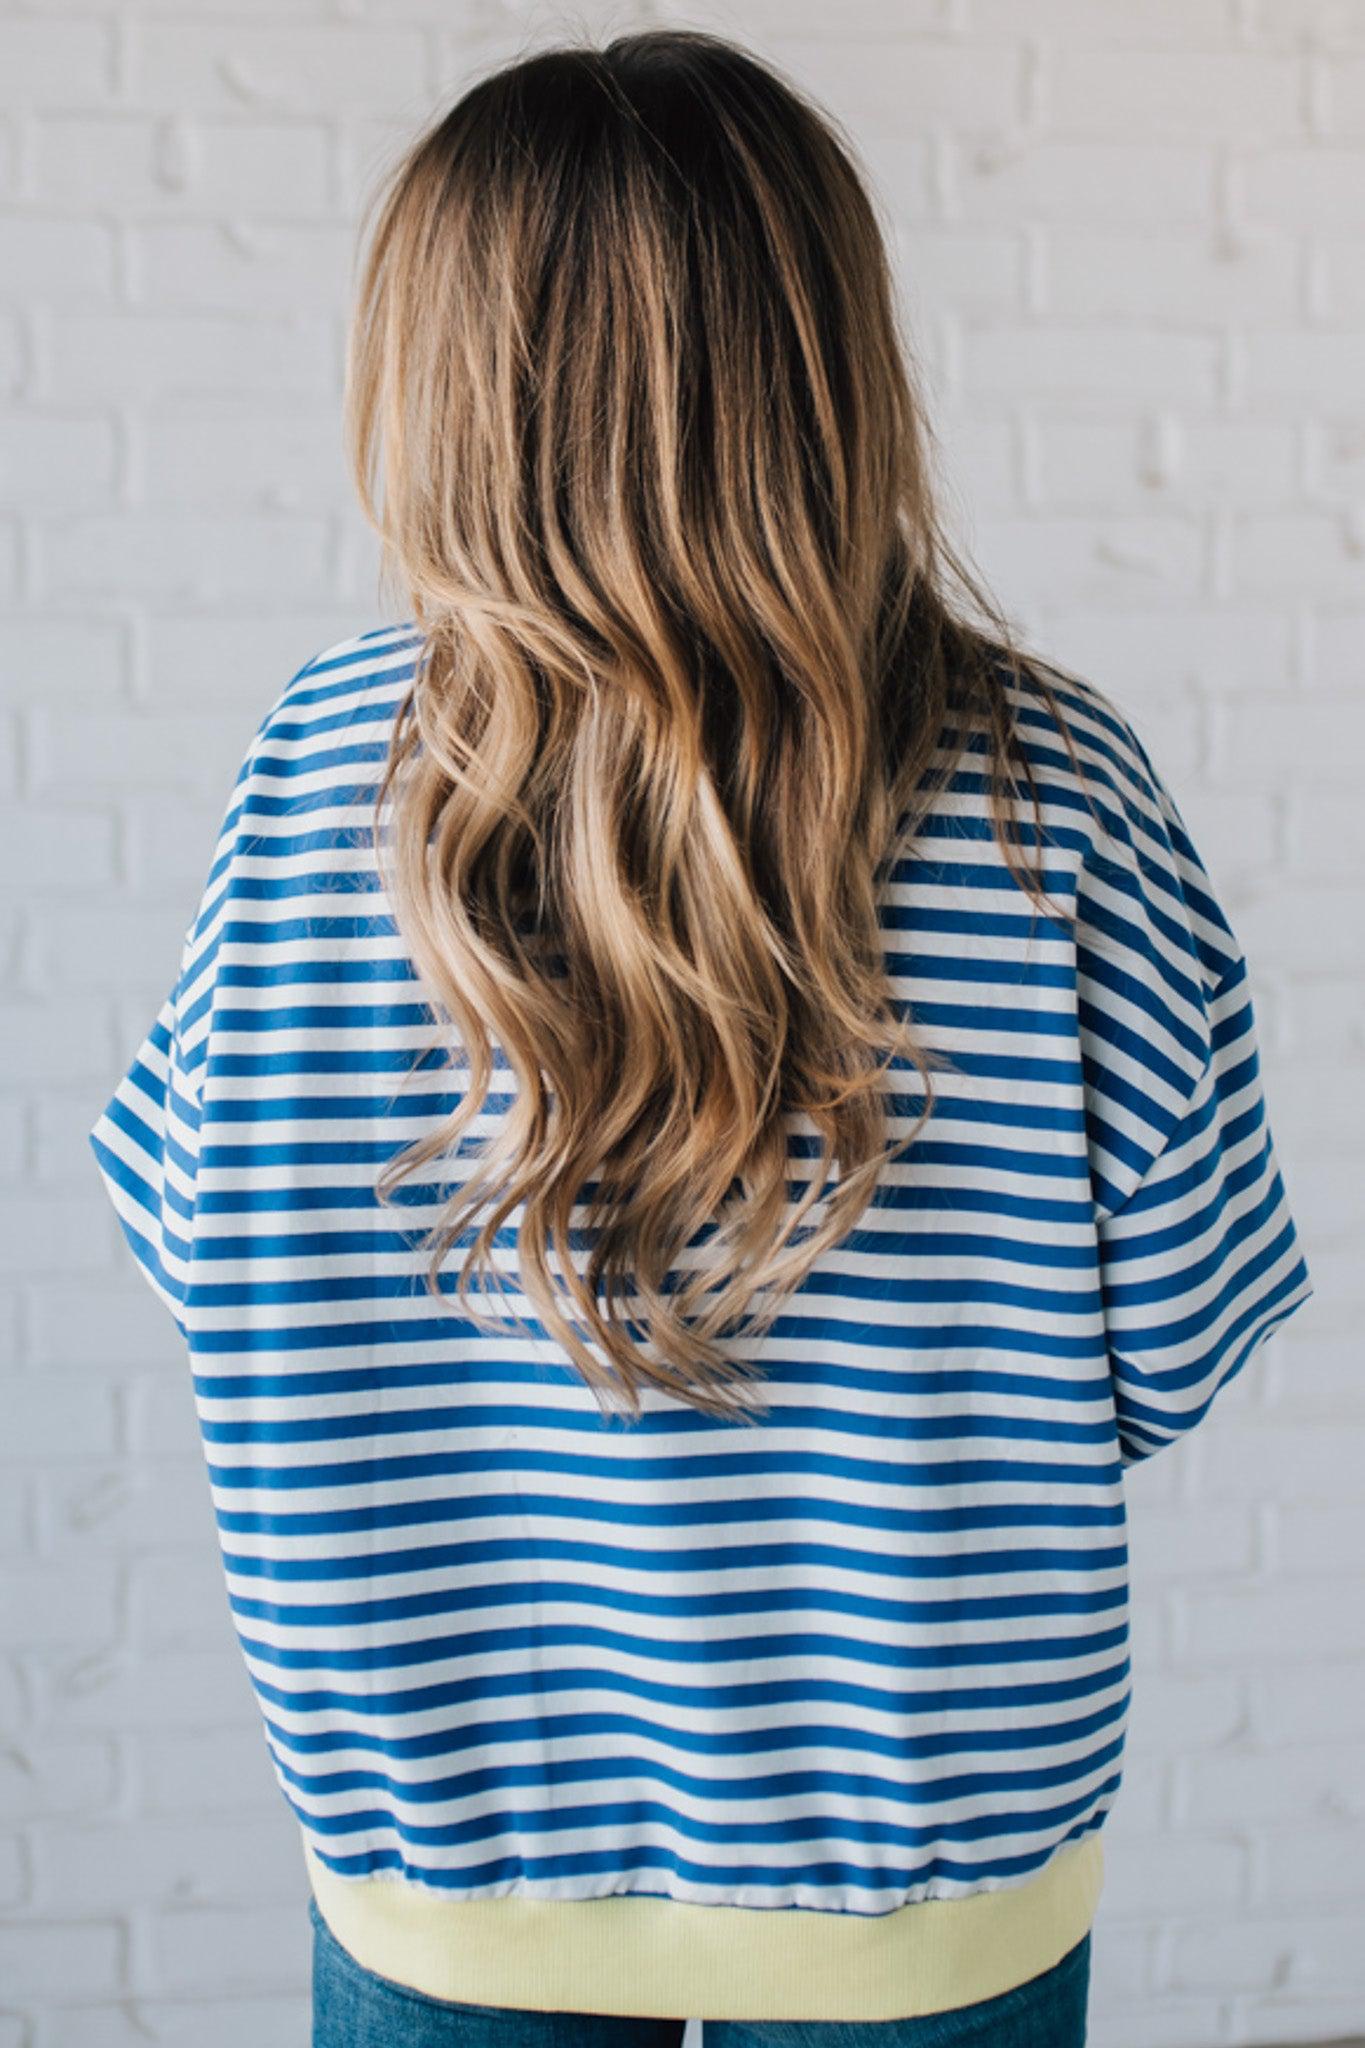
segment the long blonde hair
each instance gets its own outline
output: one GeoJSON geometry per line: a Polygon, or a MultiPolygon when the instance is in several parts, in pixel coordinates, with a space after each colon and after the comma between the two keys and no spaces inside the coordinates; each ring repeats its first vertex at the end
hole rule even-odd
{"type": "Polygon", "coordinates": [[[876,904],[882,877],[978,732],[997,840],[1021,885],[1043,909],[1039,795],[1011,713],[1006,678],[1024,676],[1066,729],[1053,694],[945,539],[931,496],[929,440],[906,365],[875,208],[834,125],[777,73],[729,41],[696,31],[660,30],[530,54],[480,80],[412,145],[383,182],[356,300],[347,364],[347,449],[359,495],[421,641],[380,784],[374,837],[398,925],[432,1009],[458,1035],[467,1082],[454,1113],[384,1166],[380,1197],[450,1152],[485,1104],[499,1042],[516,1083],[511,1107],[424,1239],[433,1293],[450,1250],[471,1227],[457,1294],[475,1325],[474,1276],[501,1282],[494,1241],[515,1210],[521,1290],[604,1409],[638,1418],[645,1384],[717,1416],[750,1420],[761,1370],[724,1340],[763,1333],[816,1259],[852,1232],[887,1161],[910,1146],[932,1111],[939,1056],[921,1045],[888,984],[876,904]],[[909,1133],[887,1147],[885,1076],[897,1058],[918,1070],[924,1106],[909,1133]],[[821,1140],[820,1169],[790,1202],[789,1119],[804,1112],[821,1140]],[[1039,871],[1022,859],[1012,814],[1022,772],[1032,798],[1039,871]],[[704,1260],[679,1261],[706,1232],[704,1260]]]}

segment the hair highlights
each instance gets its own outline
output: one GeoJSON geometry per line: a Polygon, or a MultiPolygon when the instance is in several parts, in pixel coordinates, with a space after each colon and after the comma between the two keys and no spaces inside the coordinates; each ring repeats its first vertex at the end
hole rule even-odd
{"type": "Polygon", "coordinates": [[[639,1414],[647,1384],[718,1416],[746,1417],[762,1374],[724,1340],[765,1332],[815,1259],[852,1232],[887,1161],[907,1149],[932,1110],[937,1065],[888,991],[876,905],[879,881],[977,733],[1000,845],[1027,893],[1056,916],[1021,850],[1011,806],[1032,773],[1013,729],[1003,675],[1025,673],[1063,724],[1053,695],[946,542],[932,500],[926,431],[904,361],[883,239],[864,186],[832,124],[772,70],[730,43],[695,31],[659,31],[537,53],[484,78],[410,148],[385,182],[360,280],[347,365],[347,441],[358,490],[423,642],[383,775],[375,836],[398,923],[435,1012],[457,1032],[468,1081],[454,1116],[387,1164],[381,1192],[448,1156],[488,1099],[499,1045],[515,1083],[512,1107],[427,1234],[433,1291],[450,1250],[469,1232],[458,1294],[475,1323],[474,1276],[501,1282],[495,1239],[513,1217],[522,1292],[603,1405],[639,1414]],[[919,1074],[922,1114],[888,1148],[886,1076],[898,1060],[919,1074]],[[812,1120],[820,1167],[790,1199],[792,1117],[812,1120]],[[585,1258],[575,1261],[571,1214],[580,1203],[585,1258]]]}

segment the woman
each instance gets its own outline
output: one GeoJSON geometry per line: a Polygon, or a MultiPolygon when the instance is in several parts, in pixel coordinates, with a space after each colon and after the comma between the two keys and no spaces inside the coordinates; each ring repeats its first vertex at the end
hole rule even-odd
{"type": "Polygon", "coordinates": [[[701,33],[655,32],[530,56],[486,78],[412,147],[385,186],[357,298],[347,391],[354,474],[406,617],[309,660],[276,699],[247,754],[171,994],[91,1137],[129,1243],[188,1340],[234,1619],[314,1888],[316,2043],[676,2043],[690,2014],[713,2042],[1082,2043],[1102,1827],[1118,1792],[1130,1686],[1123,1468],[1176,1440],[1311,1290],[1265,1120],[1245,960],[1172,798],[1125,715],[1095,686],[1026,660],[943,541],[874,209],[832,125],[751,55],[701,33]]]}

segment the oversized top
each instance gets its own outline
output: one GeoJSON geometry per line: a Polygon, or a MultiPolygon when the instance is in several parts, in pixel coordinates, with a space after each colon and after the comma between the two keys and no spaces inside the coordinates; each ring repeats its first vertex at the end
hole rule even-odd
{"type": "MultiPolygon", "coordinates": [[[[858,1230],[820,1261],[758,1345],[769,1415],[737,1425],[645,1388],[641,1421],[606,1420],[579,1376],[532,1322],[483,1333],[425,1290],[419,1238],[443,1189],[432,1168],[398,1212],[377,1202],[377,1169],[454,1103],[457,1083],[377,878],[370,837],[375,785],[420,642],[402,625],[329,647],[291,678],[249,746],[171,991],[90,1137],[130,1247],[186,1339],[233,1614],[281,1788],[330,1880],[395,1877],[427,1900],[585,1901],[613,1896],[863,1918],[1024,1885],[1101,1828],[1119,1789],[1130,1684],[1124,1469],[1188,1432],[1259,1346],[1312,1292],[1267,1125],[1245,958],[1170,794],[1126,717],[1091,683],[1058,683],[1094,808],[1040,702],[1018,690],[1020,724],[1042,789],[1049,894],[1076,926],[1034,910],[991,832],[980,759],[970,754],[880,894],[888,973],[925,1041],[951,1056],[929,1125],[886,1174],[858,1230]]],[[[908,1064],[887,1100],[891,1132],[903,1134],[924,1100],[908,1064]]],[[[472,1140],[510,1103],[506,1065],[472,1140]]],[[[789,1140],[794,1172],[817,1148],[800,1120],[789,1140]]]]}

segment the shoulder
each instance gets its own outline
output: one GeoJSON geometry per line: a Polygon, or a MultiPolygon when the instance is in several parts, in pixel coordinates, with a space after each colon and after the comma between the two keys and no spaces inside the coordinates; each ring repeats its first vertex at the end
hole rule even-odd
{"type": "Polygon", "coordinates": [[[269,705],[256,730],[248,757],[248,765],[284,768],[309,764],[314,758],[350,740],[362,743],[384,737],[411,679],[422,636],[411,623],[383,626],[327,645],[298,667],[269,705]]]}
{"type": "Polygon", "coordinates": [[[326,850],[354,839],[354,812],[379,779],[395,716],[413,673],[422,637],[410,623],[380,627],[327,645],[299,666],[269,702],[247,744],[224,808],[213,856],[182,957],[181,989],[191,992],[213,964],[224,931],[236,907],[246,899],[260,905],[299,887],[297,869],[326,858],[326,850]]]}
{"type": "Polygon", "coordinates": [[[1006,674],[1005,689],[1016,715],[1020,740],[1033,765],[1050,781],[1094,797],[1093,836],[1131,844],[1145,833],[1160,832],[1164,787],[1137,725],[1122,706],[1096,682],[1030,655],[1021,674],[1006,674]],[[1041,678],[1052,699],[1038,686],[1041,678]]]}
{"type": "Polygon", "coordinates": [[[1158,972],[1192,976],[1208,995],[1244,967],[1243,956],[1205,859],[1195,843],[1171,784],[1154,758],[1135,718],[1098,684],[1034,659],[1031,666],[1050,686],[1052,707],[1031,681],[1009,678],[1024,746],[1055,800],[1062,797],[1079,841],[1079,904],[1086,938],[1099,951],[1137,950],[1158,972]]]}

